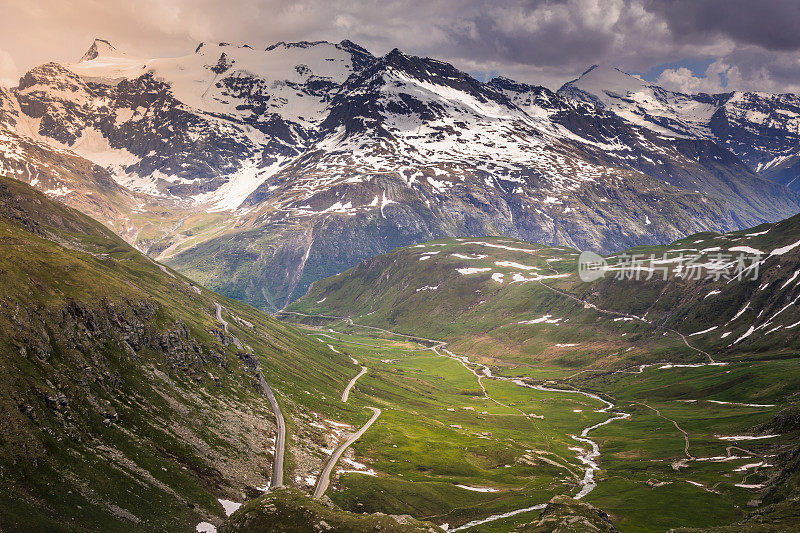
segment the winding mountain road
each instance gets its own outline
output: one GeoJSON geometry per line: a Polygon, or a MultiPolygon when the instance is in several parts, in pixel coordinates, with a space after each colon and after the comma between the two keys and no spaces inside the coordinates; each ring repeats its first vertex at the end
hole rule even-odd
{"type": "MultiPolygon", "coordinates": [[[[528,384],[517,378],[510,378],[492,375],[490,370],[484,365],[470,361],[466,356],[458,356],[446,349],[447,342],[393,332],[385,329],[353,323],[350,317],[323,315],[312,315],[294,312],[282,311],[283,313],[309,317],[319,317],[344,320],[350,325],[379,331],[388,334],[427,342],[433,344],[429,349],[440,356],[446,356],[459,362],[477,378],[486,398],[506,407],[520,411],[527,418],[525,413],[516,408],[504,404],[489,396],[482,382],[484,378],[511,381],[517,385],[557,393],[580,394],[597,400],[605,404],[605,407],[597,411],[612,414],[609,418],[595,425],[584,428],[579,435],[571,435],[574,440],[587,444],[590,448],[579,454],[578,458],[584,465],[584,477],[580,482],[581,488],[574,498],[579,500],[592,491],[598,485],[593,476],[600,469],[597,459],[600,455],[599,445],[588,436],[590,432],[609,423],[630,418],[630,414],[621,412],[609,412],[616,407],[613,403],[595,394],[577,389],[557,389],[528,384]],[[444,355],[438,351],[443,350],[444,355]],[[475,367],[481,369],[480,373],[475,367]]],[[[378,417],[381,410],[369,406],[376,413],[359,431],[348,439],[345,443],[335,450],[318,480],[314,495],[315,499],[321,497],[328,487],[331,471],[346,448],[361,436],[378,417]]],[[[536,506],[517,510],[504,514],[494,515],[474,523],[482,524],[539,508],[542,504],[536,506]]],[[[459,530],[467,526],[462,526],[459,530]]]]}
{"type": "Polygon", "coordinates": [[[271,408],[276,418],[277,432],[275,447],[275,453],[273,463],[273,470],[270,485],[270,489],[279,488],[283,486],[283,471],[285,442],[286,434],[284,417],[271,388],[267,383],[263,376],[259,371],[258,377],[262,390],[269,400],[271,408]]]}
{"type": "Polygon", "coordinates": [[[351,379],[344,391],[342,395],[341,401],[345,403],[348,401],[350,391],[355,384],[358,379],[368,371],[367,367],[361,365],[361,370],[358,375],[351,379]]]}
{"type": "MultiPolygon", "coordinates": [[[[375,407],[366,407],[373,411],[373,416],[357,432],[352,435],[334,451],[322,471],[317,481],[313,497],[318,498],[322,497],[330,484],[330,476],[336,464],[346,449],[354,442],[363,435],[381,414],[381,410],[375,407]]],[[[367,367],[361,365],[361,371],[353,378],[349,382],[343,392],[341,400],[345,403],[348,401],[350,391],[358,379],[368,371],[367,367]]],[[[357,361],[351,357],[351,358],[356,365],[357,361]]]]}
{"type": "Polygon", "coordinates": [[[216,320],[222,324],[224,330],[227,334],[228,330],[228,322],[225,321],[222,316],[222,306],[218,302],[214,302],[216,320]]]}
{"type": "MultiPolygon", "coordinates": [[[[330,476],[336,464],[345,450],[363,435],[377,419],[381,413],[381,409],[374,407],[366,407],[373,411],[373,415],[357,432],[352,435],[334,451],[322,471],[318,479],[313,496],[315,498],[319,498],[323,496],[330,484],[330,476]]],[[[342,402],[347,402],[349,398],[349,394],[356,381],[369,370],[363,365],[358,375],[351,379],[342,394],[342,402]]],[[[397,335],[412,339],[417,339],[437,343],[439,342],[412,336],[399,334],[380,328],[365,326],[359,326],[393,335],[397,335]]],[[[291,314],[308,317],[324,315],[309,315],[302,313],[281,310],[276,314],[291,314]]],[[[350,317],[343,317],[323,316],[326,318],[331,318],[344,320],[351,325],[355,325],[350,317]]],[[[356,365],[357,361],[351,357],[356,365]]]]}
{"type": "MultiPolygon", "coordinates": [[[[283,486],[284,458],[286,434],[285,421],[281,410],[272,389],[266,381],[260,369],[257,371],[258,381],[263,393],[267,398],[276,420],[277,434],[276,436],[272,475],[270,483],[270,489],[279,488],[283,486]]],[[[221,323],[225,332],[228,333],[228,323],[222,318],[222,307],[218,302],[214,302],[216,320],[221,323]]],[[[243,347],[236,337],[234,336],[238,348],[243,349],[243,347]]]]}
{"type": "Polygon", "coordinates": [[[357,432],[352,435],[334,451],[319,477],[314,492],[313,497],[318,498],[322,497],[329,486],[331,473],[339,459],[346,449],[365,433],[381,414],[381,410],[375,407],[366,407],[373,411],[373,415],[357,432]]]}
{"type": "MultiPolygon", "coordinates": [[[[599,401],[606,405],[597,412],[608,412],[615,407],[613,403],[595,394],[575,389],[559,389],[544,387],[540,385],[530,385],[517,378],[509,378],[492,375],[490,370],[484,365],[470,361],[467,356],[457,356],[445,348],[447,342],[398,333],[383,329],[354,323],[350,317],[346,317],[326,315],[310,315],[302,313],[286,312],[285,313],[309,317],[321,317],[345,320],[349,325],[375,330],[385,333],[411,339],[421,340],[435,344],[428,348],[438,355],[448,357],[457,361],[476,377],[479,385],[484,393],[484,397],[500,405],[519,412],[528,419],[525,413],[517,408],[504,404],[493,398],[489,395],[483,383],[484,378],[513,382],[517,385],[555,393],[581,394],[599,401]]],[[[572,438],[590,446],[590,450],[586,450],[578,457],[585,466],[581,489],[573,498],[580,499],[593,490],[596,485],[593,474],[600,469],[595,459],[600,456],[599,446],[588,435],[591,431],[614,421],[630,418],[629,413],[615,412],[607,420],[583,429],[580,436],[573,434],[572,438]]],[[[377,417],[377,413],[357,434],[335,451],[318,481],[314,496],[319,497],[323,495],[329,483],[330,472],[343,451],[365,431],[377,417]]]]}

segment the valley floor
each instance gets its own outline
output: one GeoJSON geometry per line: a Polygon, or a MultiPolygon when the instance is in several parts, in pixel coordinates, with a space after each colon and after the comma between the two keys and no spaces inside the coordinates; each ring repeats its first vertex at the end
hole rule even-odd
{"type": "Polygon", "coordinates": [[[535,519],[552,496],[563,494],[589,502],[609,513],[621,531],[661,531],[677,527],[707,527],[734,523],[760,505],[760,491],[776,471],[773,459],[790,436],[754,434],[752,428],[766,421],[781,409],[786,393],[799,382],[794,360],[680,365],[659,364],[591,374],[553,365],[490,368],[462,353],[452,353],[444,342],[403,335],[331,317],[302,317],[309,332],[338,357],[355,359],[368,369],[363,375],[353,366],[358,382],[342,383],[353,406],[380,408],[382,416],[352,445],[353,453],[335,468],[327,494],[338,506],[350,511],[408,514],[454,531],[506,531],[535,519]]]}

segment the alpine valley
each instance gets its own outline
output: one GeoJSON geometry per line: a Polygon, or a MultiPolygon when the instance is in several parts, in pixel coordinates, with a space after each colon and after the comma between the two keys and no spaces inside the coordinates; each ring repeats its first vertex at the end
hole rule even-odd
{"type": "Polygon", "coordinates": [[[681,94],[610,67],[595,66],[556,91],[499,77],[483,82],[447,63],[393,51],[378,57],[351,41],[278,43],[270,46],[203,44],[181,57],[138,58],[98,38],[78,62],[36,66],[0,97],[0,531],[255,533],[259,532],[785,532],[800,527],[800,96],[759,93],[681,94]],[[689,276],[686,266],[734,268],[737,254],[751,258],[745,276],[689,276]],[[589,280],[578,263],[584,249],[610,270],[589,280]],[[651,258],[643,277],[623,275],[620,265],[632,257],[651,258]]]}
{"type": "Polygon", "coordinates": [[[310,283],[394,248],[442,237],[504,235],[539,243],[610,252],[637,245],[667,243],[698,231],[731,231],[786,218],[800,211],[800,195],[782,185],[793,185],[800,108],[796,96],[755,94],[689,95],[670,93],[613,69],[594,68],[556,92],[498,77],[484,84],[444,62],[407,55],[396,49],[379,58],[350,41],[281,43],[266,47],[203,44],[184,57],[153,59],[130,57],[99,38],[76,64],[45,63],[25,74],[15,88],[0,93],[0,170],[95,217],[140,250],[219,292],[273,312],[305,293],[310,283]]]}

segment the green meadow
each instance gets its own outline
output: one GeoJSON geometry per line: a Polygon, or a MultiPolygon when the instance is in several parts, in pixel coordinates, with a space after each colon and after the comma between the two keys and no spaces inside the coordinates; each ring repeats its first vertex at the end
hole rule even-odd
{"type": "MultiPolygon", "coordinates": [[[[306,326],[308,333],[369,368],[350,394],[352,406],[379,406],[384,413],[353,447],[355,460],[367,466],[374,475],[345,472],[336,479],[328,495],[339,506],[349,511],[406,514],[450,527],[546,502],[556,494],[576,495],[585,470],[575,449],[588,446],[570,438],[586,428],[607,420],[612,414],[595,412],[605,404],[578,393],[554,393],[521,386],[509,380],[483,377],[480,365],[462,362],[430,348],[430,343],[367,329],[343,320],[328,319],[323,328],[306,326]],[[485,490],[481,493],[457,485],[485,490]]],[[[622,531],[661,531],[674,527],[703,527],[733,523],[743,517],[756,491],[735,485],[764,483],[766,474],[750,466],[780,440],[733,442],[717,438],[747,433],[776,413],[797,385],[800,376],[790,360],[687,368],[646,367],[640,372],[575,372],[547,362],[492,367],[500,378],[521,377],[527,382],[593,392],[615,404],[612,413],[627,413],[631,417],[600,426],[588,435],[600,446],[599,469],[594,475],[598,485],[584,499],[609,513],[622,531]],[[709,401],[774,404],[774,408],[714,403],[709,401]],[[734,449],[728,458],[728,447],[737,444],[745,451],[734,449]]],[[[507,531],[539,515],[533,511],[475,526],[473,531],[507,531]]]]}

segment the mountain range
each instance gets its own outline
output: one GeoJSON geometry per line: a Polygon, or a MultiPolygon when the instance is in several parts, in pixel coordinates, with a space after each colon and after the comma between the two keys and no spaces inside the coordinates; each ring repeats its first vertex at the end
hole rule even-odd
{"type": "Polygon", "coordinates": [[[680,94],[612,68],[595,66],[557,91],[504,78],[483,82],[447,63],[394,50],[378,57],[351,41],[282,43],[260,47],[205,43],[183,56],[151,59],[131,56],[98,38],[76,64],[46,63],[27,72],[15,87],[0,89],[0,272],[4,278],[0,304],[0,531],[221,531],[647,531],[724,527],[705,531],[784,531],[797,527],[800,496],[800,377],[796,362],[800,333],[800,189],[797,185],[797,96],[760,93],[680,94]],[[587,279],[583,251],[605,272],[587,279]]]}
{"type": "Polygon", "coordinates": [[[559,90],[559,94],[584,102],[589,102],[609,110],[631,122],[666,135],[684,137],[709,139],[731,151],[756,173],[796,190],[800,189],[798,181],[798,141],[800,137],[800,97],[794,94],[777,94],[735,91],[718,94],[686,94],[667,90],[613,68],[604,68],[595,65],[577,79],[567,83],[559,90]]]}
{"type": "Polygon", "coordinates": [[[637,245],[669,242],[700,231],[731,231],[789,217],[800,210],[800,198],[793,186],[794,96],[747,93],[708,96],[671,93],[616,70],[597,67],[557,91],[501,78],[483,83],[445,62],[407,55],[396,49],[379,58],[350,41],[279,43],[266,47],[202,44],[183,57],[151,59],[132,57],[99,38],[76,64],[45,63],[25,74],[16,87],[0,92],[0,169],[97,218],[134,246],[209,287],[267,310],[278,310],[304,293],[311,282],[347,269],[359,261],[401,246],[449,236],[505,235],[534,242],[611,252],[637,245]]]}

